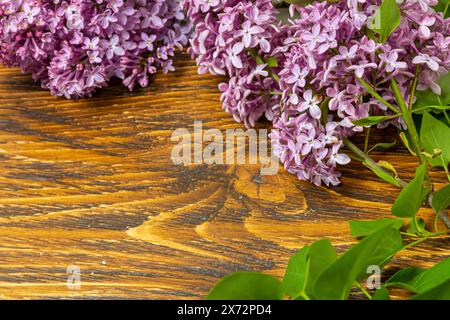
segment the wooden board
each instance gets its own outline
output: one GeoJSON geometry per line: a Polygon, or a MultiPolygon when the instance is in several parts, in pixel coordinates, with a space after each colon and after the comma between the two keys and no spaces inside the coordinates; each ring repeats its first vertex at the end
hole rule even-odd
{"type": "MultiPolygon", "coordinates": [[[[118,83],[91,98],[72,101],[53,97],[16,69],[0,69],[0,298],[116,298],[189,299],[202,297],[220,277],[237,270],[259,270],[281,277],[290,254],[300,247],[322,237],[329,237],[342,251],[352,243],[348,230],[348,219],[373,219],[390,215],[390,206],[398,192],[396,188],[381,182],[358,163],[353,163],[343,169],[343,184],[336,188],[317,187],[299,180],[281,169],[278,175],[258,178],[259,166],[194,165],[185,167],[173,164],[170,156],[174,143],[170,139],[172,132],[179,128],[192,128],[194,120],[202,120],[205,128],[243,128],[221,109],[217,85],[221,79],[206,75],[198,75],[193,62],[186,55],[180,54],[176,62],[177,71],[168,75],[157,75],[149,88],[130,93],[118,83]],[[81,268],[81,289],[68,290],[66,268],[72,264],[81,268]]],[[[449,238],[439,238],[425,243],[400,255],[390,268],[390,273],[399,265],[428,266],[450,255],[449,238]]],[[[400,148],[386,158],[398,168],[400,176],[410,180],[415,168],[414,158],[400,148]]],[[[431,212],[425,209],[420,213],[431,223],[431,212]]],[[[383,136],[386,141],[394,138],[383,136]]]]}

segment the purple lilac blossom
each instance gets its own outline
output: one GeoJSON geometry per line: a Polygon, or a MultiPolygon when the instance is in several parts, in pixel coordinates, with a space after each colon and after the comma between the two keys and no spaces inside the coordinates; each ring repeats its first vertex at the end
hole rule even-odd
{"type": "Polygon", "coordinates": [[[106,87],[109,80],[114,77],[121,78],[123,82],[131,91],[137,83],[144,87],[148,85],[150,75],[161,69],[165,73],[174,70],[172,58],[176,49],[186,45],[191,31],[191,24],[187,23],[178,0],[97,0],[93,1],[81,0],[62,1],[56,0],[24,0],[12,1],[0,0],[0,63],[10,66],[18,66],[25,72],[30,72],[36,81],[40,81],[43,87],[50,89],[52,94],[69,98],[89,96],[98,88],[106,87]]]}
{"type": "MultiPolygon", "coordinates": [[[[254,18],[255,14],[250,14],[249,1],[223,0],[183,0],[183,4],[197,28],[189,51],[197,60],[199,71],[230,76],[230,83],[221,85],[223,106],[238,121],[250,126],[264,114],[273,122],[274,130],[271,135],[273,151],[281,160],[288,171],[317,185],[336,185],[340,183],[340,173],[336,167],[348,163],[351,159],[340,151],[344,139],[365,129],[354,125],[352,121],[372,115],[389,115],[394,113],[368,93],[361,83],[361,79],[372,85],[382,97],[396,108],[398,107],[389,83],[391,78],[396,80],[405,101],[410,101],[410,89],[417,74],[418,80],[417,90],[431,90],[440,95],[440,88],[436,81],[450,69],[450,21],[432,9],[438,0],[414,0],[404,1],[400,4],[402,13],[401,23],[385,43],[381,43],[375,38],[369,38],[367,30],[381,0],[347,0],[334,3],[316,2],[304,7],[292,5],[290,9],[292,19],[287,25],[281,25],[275,21],[275,10],[268,1],[253,1],[253,7],[259,19],[254,18]],[[279,61],[277,69],[259,65],[246,49],[254,49],[260,57],[273,56],[279,61]],[[272,99],[266,97],[273,91],[272,99]]],[[[381,128],[390,124],[404,129],[401,117],[377,125],[381,128]]]]}
{"type": "MultiPolygon", "coordinates": [[[[290,172],[296,173],[300,179],[308,180],[318,185],[322,183],[334,185],[339,183],[339,174],[336,170],[336,164],[344,165],[351,160],[339,152],[343,139],[363,130],[363,127],[355,126],[352,121],[372,115],[389,115],[394,113],[366,91],[359,79],[371,84],[384,99],[397,108],[397,104],[390,86],[389,79],[394,77],[406,102],[410,100],[410,89],[416,73],[418,76],[418,90],[431,88],[436,94],[441,92],[436,80],[450,69],[449,38],[449,22],[431,8],[435,1],[421,1],[429,4],[425,7],[418,2],[408,1],[401,5],[402,15],[401,24],[384,44],[368,38],[366,29],[380,1],[349,0],[333,4],[322,2],[305,7],[295,6],[291,7],[291,12],[298,11],[300,17],[293,20],[289,29],[289,35],[284,42],[284,47],[279,49],[286,52],[283,67],[280,73],[280,89],[283,93],[283,111],[273,110],[281,116],[275,117],[274,126],[283,133],[290,134],[294,143],[281,139],[274,139],[275,151],[290,172]],[[294,157],[307,145],[309,153],[300,152],[300,160],[294,157]],[[325,140],[331,133],[335,139],[325,140]],[[333,133],[326,126],[331,124],[333,128],[333,133]],[[306,129],[308,133],[306,139],[304,133],[306,129]],[[294,129],[290,123],[295,123],[294,129]]],[[[400,117],[379,125],[380,128],[389,124],[404,128],[405,126],[400,117]]]]}
{"type": "Polygon", "coordinates": [[[248,127],[253,127],[258,119],[264,114],[271,119],[272,105],[279,103],[279,97],[269,94],[272,90],[278,87],[277,82],[269,74],[263,60],[257,63],[250,53],[258,56],[263,59],[273,55],[273,49],[283,44],[275,35],[280,33],[275,17],[276,11],[270,0],[246,0],[242,1],[232,0],[183,0],[182,4],[192,22],[196,28],[196,32],[190,42],[189,54],[196,59],[201,74],[208,72],[215,75],[226,75],[230,78],[228,83],[222,83],[218,88],[223,92],[222,96],[223,108],[232,115],[237,122],[242,122],[248,127]]]}

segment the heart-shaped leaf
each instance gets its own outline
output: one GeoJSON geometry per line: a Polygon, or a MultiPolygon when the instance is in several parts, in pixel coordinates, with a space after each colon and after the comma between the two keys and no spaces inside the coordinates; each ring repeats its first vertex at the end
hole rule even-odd
{"type": "Polygon", "coordinates": [[[283,297],[283,288],[281,282],[269,275],[253,272],[236,272],[224,278],[217,283],[207,296],[206,299],[211,300],[281,300],[283,297]]]}
{"type": "Polygon", "coordinates": [[[431,289],[427,291],[412,297],[411,300],[450,300],[450,280],[448,280],[440,285],[431,289]]]}
{"type": "Polygon", "coordinates": [[[361,280],[368,277],[367,268],[372,265],[376,265],[381,268],[383,264],[387,263],[394,254],[403,247],[401,233],[390,226],[386,226],[366,237],[361,241],[346,252],[321,273],[314,284],[313,296],[317,299],[323,299],[342,300],[347,299],[353,284],[354,280],[361,280]]]}
{"type": "Polygon", "coordinates": [[[312,245],[304,247],[291,257],[288,264],[283,281],[283,286],[286,293],[291,297],[295,299],[300,298],[309,298],[312,294],[312,287],[320,273],[336,260],[336,252],[328,239],[323,239],[313,243],[312,245]]]}
{"type": "Polygon", "coordinates": [[[450,206],[450,184],[448,184],[442,188],[433,195],[432,204],[432,206],[436,212],[440,212],[440,211],[444,210],[450,206]]]}
{"type": "Polygon", "coordinates": [[[310,263],[309,280],[307,288],[308,295],[313,295],[313,289],[314,285],[321,273],[329,267],[333,263],[337,260],[337,256],[335,248],[332,245],[330,240],[326,239],[322,239],[315,242],[311,245],[310,254],[310,263]]]}
{"type": "Polygon", "coordinates": [[[433,266],[432,268],[428,269],[423,272],[418,274],[410,283],[411,287],[412,287],[418,292],[424,292],[439,285],[448,280],[450,280],[450,257],[433,266]]]}
{"type": "Polygon", "coordinates": [[[391,210],[394,215],[400,217],[414,217],[421,206],[426,196],[430,190],[423,185],[425,179],[426,173],[426,162],[416,169],[416,174],[415,178],[408,183],[402,190],[395,201],[393,205],[391,210]]]}
{"type": "Polygon", "coordinates": [[[421,129],[420,132],[420,140],[422,145],[426,152],[430,154],[435,154],[437,150],[439,152],[437,156],[429,160],[430,164],[434,166],[438,166],[447,168],[450,161],[450,127],[435,118],[426,111],[423,116],[421,129]]]}
{"type": "Polygon", "coordinates": [[[383,0],[381,6],[377,10],[369,26],[372,30],[380,35],[380,39],[382,43],[386,42],[389,37],[392,33],[398,26],[400,24],[401,16],[400,8],[395,0],[383,0]]]}
{"type": "Polygon", "coordinates": [[[450,280],[450,258],[448,258],[435,265],[430,269],[424,270],[416,268],[408,268],[398,272],[387,281],[387,285],[390,286],[402,287],[416,293],[423,293],[444,283],[450,280]]]}
{"type": "Polygon", "coordinates": [[[426,270],[418,268],[412,267],[407,267],[409,268],[402,269],[395,273],[392,277],[387,280],[385,285],[389,287],[390,286],[403,288],[408,290],[412,292],[416,292],[416,290],[412,287],[410,283],[412,282],[414,278],[425,271],[426,270]]]}
{"type": "Polygon", "coordinates": [[[306,246],[301,249],[295,254],[291,257],[288,263],[283,280],[283,286],[285,293],[294,298],[300,295],[301,296],[305,291],[308,280],[309,262],[309,255],[310,247],[306,246]]]}
{"type": "Polygon", "coordinates": [[[388,225],[397,230],[401,228],[403,224],[403,220],[399,219],[391,218],[384,218],[386,219],[372,220],[355,220],[349,221],[350,228],[350,232],[353,237],[363,237],[368,235],[384,227],[388,226],[388,225]]]}

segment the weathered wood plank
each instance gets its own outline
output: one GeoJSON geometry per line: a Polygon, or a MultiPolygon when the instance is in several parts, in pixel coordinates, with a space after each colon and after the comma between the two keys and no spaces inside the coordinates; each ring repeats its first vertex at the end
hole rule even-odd
{"type": "MultiPolygon", "coordinates": [[[[197,298],[202,296],[219,277],[236,270],[264,270],[280,277],[292,250],[322,237],[329,237],[341,249],[346,248],[352,241],[348,234],[347,220],[389,216],[390,206],[399,190],[381,182],[356,163],[343,169],[343,185],[335,188],[316,187],[300,181],[282,170],[276,176],[257,178],[259,166],[177,166],[172,163],[170,156],[174,143],[169,140],[173,130],[184,127],[192,129],[194,120],[203,120],[204,126],[221,129],[242,127],[221,110],[217,85],[220,79],[205,75],[198,75],[194,64],[183,54],[176,61],[177,72],[154,77],[151,87],[130,93],[118,84],[100,92],[92,98],[73,101],[53,97],[15,69],[0,68],[0,298],[197,298]],[[66,286],[68,264],[81,267],[82,286],[80,290],[69,290],[66,286]]],[[[392,266],[415,264],[424,267],[450,255],[449,237],[430,241],[401,255],[392,266]]],[[[414,170],[414,159],[401,149],[386,158],[398,168],[401,175],[410,179],[414,170]]],[[[431,211],[424,209],[420,214],[431,222],[431,211]]]]}

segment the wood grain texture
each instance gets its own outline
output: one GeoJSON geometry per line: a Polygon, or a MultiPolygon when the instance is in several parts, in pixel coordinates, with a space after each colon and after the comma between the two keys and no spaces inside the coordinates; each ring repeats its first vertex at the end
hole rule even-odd
{"type": "MultiPolygon", "coordinates": [[[[220,277],[237,270],[259,270],[281,277],[290,254],[300,247],[322,237],[329,237],[341,251],[352,243],[348,230],[348,219],[373,219],[390,215],[390,206],[399,190],[380,181],[355,162],[343,169],[343,184],[336,188],[316,187],[301,181],[281,169],[278,175],[258,178],[259,166],[194,165],[185,167],[173,164],[170,157],[174,143],[169,139],[174,129],[192,128],[194,120],[202,120],[205,127],[222,129],[242,127],[221,109],[217,87],[221,79],[197,74],[194,63],[181,53],[176,60],[177,72],[155,76],[150,87],[130,93],[119,84],[99,92],[93,98],[73,101],[53,97],[16,69],[0,69],[0,297],[9,299],[20,298],[121,298],[186,299],[202,297],[220,277]],[[66,267],[74,264],[81,268],[81,290],[69,290],[66,285],[66,267]]],[[[399,266],[415,265],[425,267],[450,256],[449,237],[431,240],[400,255],[389,268],[389,273],[399,266]]],[[[409,179],[413,175],[415,163],[405,150],[400,149],[386,158],[398,168],[401,176],[409,179]]],[[[431,212],[425,208],[420,213],[429,223],[432,219],[431,212]]]]}

